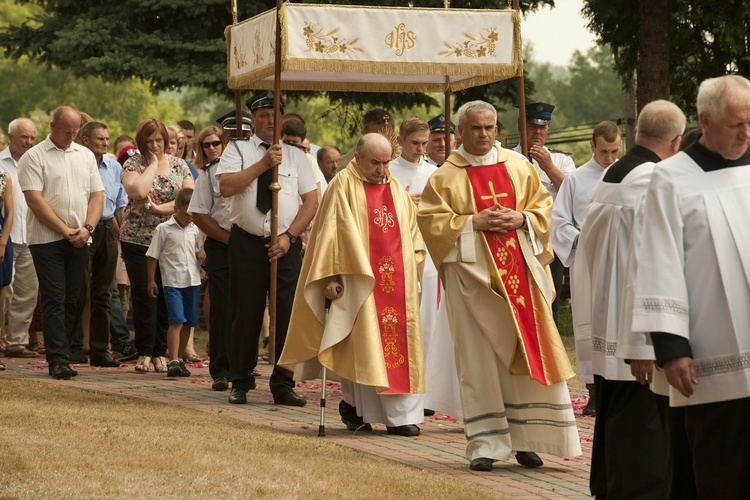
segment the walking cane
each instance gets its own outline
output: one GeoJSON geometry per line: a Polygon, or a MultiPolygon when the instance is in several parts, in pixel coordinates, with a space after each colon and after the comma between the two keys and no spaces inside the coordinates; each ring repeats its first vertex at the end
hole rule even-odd
{"type": "MultiPolygon", "coordinates": [[[[320,417],[318,437],[325,437],[325,425],[326,393],[327,370],[325,366],[323,366],[322,377],[321,397],[320,402],[320,417]]],[[[325,299],[325,311],[326,323],[331,303],[330,299],[325,299]]]]}

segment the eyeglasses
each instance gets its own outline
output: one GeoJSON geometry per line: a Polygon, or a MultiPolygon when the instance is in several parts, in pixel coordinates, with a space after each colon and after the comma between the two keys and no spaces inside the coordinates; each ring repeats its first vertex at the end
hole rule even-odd
{"type": "Polygon", "coordinates": [[[212,147],[217,148],[223,143],[220,141],[214,141],[212,142],[204,142],[201,144],[203,148],[207,148],[212,147]]]}

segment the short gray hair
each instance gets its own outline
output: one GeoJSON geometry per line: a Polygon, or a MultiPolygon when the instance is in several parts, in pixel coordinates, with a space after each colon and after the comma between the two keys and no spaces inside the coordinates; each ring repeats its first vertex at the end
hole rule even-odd
{"type": "Polygon", "coordinates": [[[642,138],[653,140],[662,143],[668,143],[672,141],[679,135],[683,134],[686,124],[686,117],[679,107],[667,100],[657,100],[647,104],[641,111],[638,117],[636,128],[636,144],[642,138]]]}
{"type": "Polygon", "coordinates": [[[21,118],[17,118],[10,122],[8,128],[8,134],[16,134],[19,128],[24,124],[28,124],[36,130],[36,125],[31,119],[22,117],[21,118]]]}
{"type": "Polygon", "coordinates": [[[393,152],[393,146],[391,142],[383,135],[379,133],[368,133],[361,137],[357,143],[355,147],[355,152],[361,157],[365,155],[370,146],[372,142],[377,141],[383,141],[389,145],[391,149],[391,155],[393,152]]]}
{"type": "Polygon", "coordinates": [[[462,126],[465,124],[468,113],[473,112],[481,113],[490,112],[493,114],[495,124],[497,121],[497,111],[491,104],[480,100],[464,103],[458,110],[457,113],[458,126],[462,126]]]}
{"type": "Polygon", "coordinates": [[[708,79],[702,82],[699,87],[697,98],[697,110],[699,115],[705,113],[716,119],[722,118],[725,111],[727,96],[735,91],[741,91],[750,92],[750,80],[738,75],[726,75],[720,77],[708,79]]]}

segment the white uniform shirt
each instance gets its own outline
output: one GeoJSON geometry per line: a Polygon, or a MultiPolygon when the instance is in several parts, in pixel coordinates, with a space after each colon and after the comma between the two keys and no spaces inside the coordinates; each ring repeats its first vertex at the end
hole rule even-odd
{"type": "Polygon", "coordinates": [[[215,176],[216,171],[220,160],[216,159],[201,170],[195,184],[195,188],[187,211],[192,214],[207,214],[223,229],[227,231],[231,230],[230,211],[230,198],[223,197],[220,192],[219,185],[219,181],[215,176]]]}
{"type": "MultiPolygon", "coordinates": [[[[48,136],[44,141],[27,151],[19,160],[19,184],[23,191],[40,191],[44,199],[51,207],[55,213],[69,228],[81,228],[85,223],[91,193],[104,190],[94,155],[89,149],[74,142],[66,151],[59,149],[48,136]]],[[[28,245],[41,244],[62,240],[63,236],[44,224],[29,210],[27,214],[28,245]]]]}
{"type": "Polygon", "coordinates": [[[158,260],[161,273],[163,286],[168,286],[176,288],[183,288],[201,285],[200,272],[200,265],[195,253],[200,249],[202,238],[202,232],[192,223],[183,228],[173,215],[169,220],[157,226],[153,235],[151,243],[146,253],[147,256],[158,260]]]}
{"type": "MultiPolygon", "coordinates": [[[[552,151],[545,147],[549,152],[552,162],[563,174],[567,174],[576,170],[575,164],[570,156],[561,152],[552,151]]],[[[533,160],[532,163],[538,172],[542,185],[547,189],[554,200],[556,198],[558,191],[545,172],[541,168],[536,160],[533,160]]],[[[512,150],[522,155],[520,143],[512,150]]]]}
{"type": "Polygon", "coordinates": [[[0,169],[10,177],[12,181],[12,192],[14,214],[13,225],[11,231],[11,239],[14,245],[23,245],[27,244],[27,235],[26,220],[28,208],[23,192],[19,184],[19,178],[18,174],[19,168],[18,163],[11,157],[10,147],[0,152],[0,169]]]}
{"type": "MultiPolygon", "coordinates": [[[[279,167],[279,182],[282,188],[278,195],[279,208],[278,223],[278,234],[286,232],[296,217],[299,207],[299,196],[317,189],[307,158],[299,148],[282,143],[282,161],[279,167]]],[[[256,178],[245,190],[231,197],[230,216],[231,222],[250,234],[262,237],[270,237],[271,223],[271,211],[264,214],[256,207],[258,183],[256,178]]],[[[230,142],[222,154],[221,161],[215,175],[218,180],[222,174],[239,172],[259,161],[266,153],[266,149],[261,146],[262,141],[257,135],[245,140],[230,142]]]]}

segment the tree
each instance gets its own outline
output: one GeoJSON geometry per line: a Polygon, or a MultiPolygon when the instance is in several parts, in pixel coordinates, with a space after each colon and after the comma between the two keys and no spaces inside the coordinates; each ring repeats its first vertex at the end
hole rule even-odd
{"type": "Polygon", "coordinates": [[[597,34],[600,42],[609,44],[614,52],[617,71],[626,83],[631,83],[632,75],[637,72],[637,86],[646,86],[643,97],[638,91],[638,109],[654,98],[670,98],[690,116],[695,117],[695,100],[698,84],[704,79],[729,73],[750,74],[750,44],[748,38],[750,31],[750,4],[744,0],[703,0],[699,2],[684,2],[677,0],[640,0],[636,2],[612,2],[608,0],[585,0],[583,12],[589,20],[589,28],[597,34]],[[665,50],[663,37],[665,33],[669,35],[665,50]]]}
{"type": "MultiPolygon", "coordinates": [[[[0,45],[15,59],[27,56],[51,66],[69,70],[77,77],[97,76],[107,83],[122,82],[132,78],[148,81],[153,92],[175,89],[190,85],[218,94],[228,94],[226,83],[226,47],[223,34],[225,28],[231,21],[230,0],[125,0],[118,2],[102,2],[98,0],[16,0],[22,4],[44,6],[44,12],[21,24],[15,23],[0,31],[0,45]]],[[[370,105],[382,105],[391,109],[403,109],[418,105],[436,105],[437,101],[423,94],[377,94],[331,93],[330,99],[335,108],[338,104],[345,119],[370,105]]],[[[246,19],[276,6],[274,0],[260,0],[252,2],[238,2],[240,19],[246,19]]],[[[450,6],[457,8],[507,8],[508,0],[454,0],[450,6]]],[[[414,6],[411,0],[336,0],[329,3],[395,6],[414,6]]],[[[483,90],[484,94],[500,102],[514,98],[512,87],[500,86],[483,90]]],[[[545,5],[554,6],[554,0],[523,0],[520,5],[525,13],[545,5]]],[[[443,0],[423,0],[419,7],[443,7],[443,0]]],[[[320,0],[305,0],[306,3],[316,3],[320,0]]]]}

